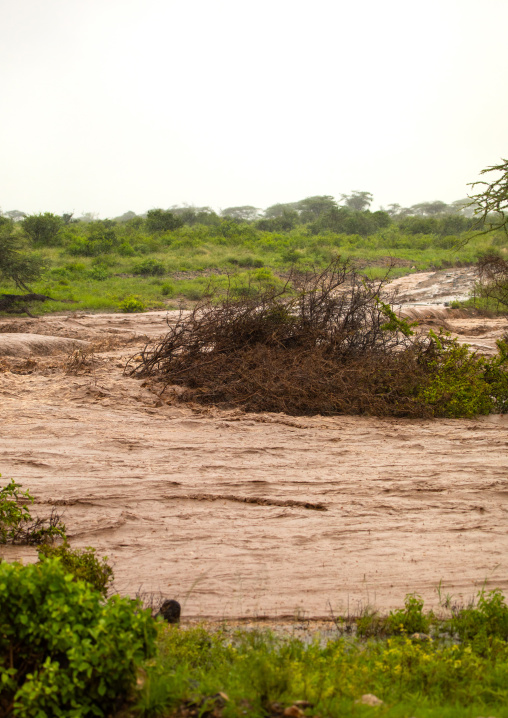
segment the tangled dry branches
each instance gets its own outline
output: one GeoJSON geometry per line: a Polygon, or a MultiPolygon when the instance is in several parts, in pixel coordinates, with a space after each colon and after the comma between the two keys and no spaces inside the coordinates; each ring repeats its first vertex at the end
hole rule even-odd
{"type": "Polygon", "coordinates": [[[497,303],[497,310],[502,309],[506,310],[508,306],[508,261],[496,254],[489,254],[480,258],[478,262],[478,269],[481,285],[481,295],[497,303]]]}
{"type": "Polygon", "coordinates": [[[166,385],[185,386],[181,399],[229,407],[239,406],[248,411],[268,411],[292,414],[359,414],[406,416],[427,416],[428,409],[415,399],[419,376],[424,372],[419,358],[429,347],[425,340],[412,336],[407,324],[397,319],[389,307],[379,299],[383,281],[371,282],[359,274],[351,264],[337,258],[325,271],[291,276],[283,288],[269,287],[254,297],[235,299],[229,290],[221,298],[209,297],[195,307],[190,316],[182,316],[159,343],[152,347],[147,346],[130,370],[133,375],[162,379],[166,385]]]}

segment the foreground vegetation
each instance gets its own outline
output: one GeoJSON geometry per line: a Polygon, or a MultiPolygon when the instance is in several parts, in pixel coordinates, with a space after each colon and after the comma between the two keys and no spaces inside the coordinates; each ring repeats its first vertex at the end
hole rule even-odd
{"type": "MultiPolygon", "coordinates": [[[[54,546],[55,531],[38,532],[39,562],[25,566],[0,560],[0,716],[25,718],[109,716],[118,718],[225,717],[305,717],[384,716],[426,718],[491,715],[500,718],[508,715],[508,607],[500,590],[481,591],[469,605],[455,605],[451,596],[441,598],[439,612],[426,611],[419,595],[407,595],[404,607],[384,615],[368,607],[358,616],[331,616],[335,629],[326,638],[312,631],[312,622],[308,622],[306,639],[284,638],[268,630],[230,630],[226,624],[180,628],[154,619],[138,600],[109,595],[113,573],[105,558],[98,560],[93,549],[73,551],[67,543],[63,524],[53,521],[65,543],[54,546]]],[[[0,529],[3,542],[30,541],[34,525],[48,527],[48,522],[31,515],[28,505],[34,498],[12,479],[0,492],[0,529]]]]}
{"type": "Polygon", "coordinates": [[[113,596],[106,600],[91,584],[65,572],[58,558],[33,565],[0,563],[0,715],[33,718],[48,716],[112,716],[158,718],[173,716],[294,716],[338,717],[375,715],[401,717],[476,716],[483,715],[508,716],[508,608],[500,591],[480,592],[476,605],[456,610],[445,620],[423,611],[423,602],[416,596],[407,596],[405,608],[382,617],[371,611],[355,620],[336,618],[337,636],[324,641],[317,633],[307,641],[279,637],[267,630],[228,630],[227,623],[213,629],[202,627],[180,629],[155,620],[138,602],[113,596]]]}
{"type": "Polygon", "coordinates": [[[156,657],[146,666],[146,679],[137,702],[137,713],[143,716],[170,716],[183,707],[197,715],[210,714],[230,716],[308,715],[313,716],[449,716],[508,715],[508,651],[506,628],[507,608],[499,592],[481,594],[478,608],[460,610],[450,621],[441,621],[411,607],[411,599],[422,607],[422,602],[410,596],[409,608],[390,614],[386,620],[392,624],[392,635],[367,639],[342,637],[322,642],[318,634],[308,644],[296,639],[279,639],[268,631],[210,632],[201,627],[185,630],[159,629],[156,657]],[[434,638],[421,634],[415,635],[412,624],[433,626],[434,638]],[[366,693],[379,699],[372,706],[361,702],[366,693]],[[494,625],[494,614],[499,624],[494,625]]]}

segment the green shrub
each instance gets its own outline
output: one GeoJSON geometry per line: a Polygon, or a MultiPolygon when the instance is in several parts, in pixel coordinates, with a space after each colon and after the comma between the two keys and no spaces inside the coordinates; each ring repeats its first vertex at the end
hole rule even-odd
{"type": "Polygon", "coordinates": [[[141,301],[139,297],[132,295],[125,298],[119,305],[120,310],[125,313],[130,313],[145,312],[146,308],[145,304],[141,301]]]}
{"type": "Polygon", "coordinates": [[[27,504],[33,504],[34,499],[28,491],[21,492],[21,486],[12,479],[7,485],[0,489],[0,545],[8,542],[30,544],[41,544],[52,540],[57,537],[65,538],[65,525],[61,523],[59,516],[53,512],[49,519],[33,518],[27,504]]]}
{"type": "Polygon", "coordinates": [[[66,250],[68,254],[96,257],[116,251],[119,245],[119,241],[112,222],[108,220],[91,222],[88,226],[86,237],[77,237],[70,242],[66,250]]]}
{"type": "Polygon", "coordinates": [[[28,490],[24,492],[20,491],[21,485],[19,485],[12,478],[8,485],[4,487],[0,490],[0,543],[6,544],[8,540],[13,540],[18,530],[19,526],[31,520],[31,516],[27,504],[18,505],[18,501],[24,499],[31,503],[34,501],[28,490]]]}
{"type": "Polygon", "coordinates": [[[461,641],[472,643],[479,652],[483,652],[496,640],[508,641],[508,608],[501,590],[497,589],[487,593],[483,590],[479,592],[477,606],[465,608],[457,612],[449,622],[450,631],[457,634],[461,641]]]}
{"type": "Polygon", "coordinates": [[[245,257],[240,257],[236,262],[232,262],[239,266],[253,268],[261,268],[264,266],[264,262],[259,258],[251,256],[247,256],[245,257]]]}
{"type": "Polygon", "coordinates": [[[498,357],[488,358],[470,352],[469,345],[458,343],[457,339],[450,340],[446,333],[438,337],[432,330],[430,334],[432,341],[430,357],[426,359],[428,379],[419,390],[417,399],[422,402],[431,406],[435,416],[462,417],[471,417],[496,411],[504,413],[508,408],[508,347],[504,341],[497,341],[499,352],[498,357]]]}
{"type": "Polygon", "coordinates": [[[170,283],[166,283],[162,285],[161,290],[162,295],[170,297],[174,295],[176,290],[174,285],[170,283]]]}
{"type": "Polygon", "coordinates": [[[59,233],[63,225],[63,221],[60,217],[48,212],[42,214],[27,216],[21,223],[23,230],[26,234],[35,244],[48,246],[58,244],[59,242],[59,233]]]}
{"type": "Polygon", "coordinates": [[[144,260],[133,265],[132,269],[132,273],[137,275],[150,276],[162,276],[166,273],[166,269],[165,265],[161,262],[152,258],[148,258],[144,260]]]}
{"type": "Polygon", "coordinates": [[[142,660],[153,654],[156,629],[151,616],[133,601],[115,596],[105,602],[100,593],[84,582],[72,580],[72,576],[66,573],[59,560],[49,559],[37,564],[28,565],[0,563],[0,682],[2,686],[0,701],[0,714],[5,716],[13,713],[19,718],[107,716],[117,709],[128,695],[136,681],[136,670],[142,660]]]}
{"type": "Polygon", "coordinates": [[[274,283],[278,281],[271,270],[267,268],[260,268],[255,271],[251,274],[256,281],[270,283],[270,284],[274,283]]]}
{"type": "Polygon", "coordinates": [[[178,229],[183,226],[183,221],[177,216],[170,211],[157,208],[148,211],[145,224],[148,232],[150,233],[161,232],[178,229]]]}
{"type": "Polygon", "coordinates": [[[69,262],[58,268],[51,269],[51,274],[57,276],[63,276],[67,277],[71,279],[76,279],[81,278],[86,275],[87,270],[86,265],[82,262],[75,261],[73,262],[69,262]]]}
{"type": "Polygon", "coordinates": [[[122,256],[133,256],[136,254],[136,250],[132,247],[130,243],[126,241],[125,241],[121,243],[120,244],[118,248],[118,253],[122,256]]]}
{"type": "Polygon", "coordinates": [[[103,281],[107,280],[110,276],[110,274],[104,266],[98,265],[97,266],[93,266],[89,272],[89,276],[92,280],[99,281],[103,281]]]}
{"type": "Polygon", "coordinates": [[[49,559],[56,558],[60,559],[61,564],[65,571],[73,575],[75,580],[82,580],[90,584],[105,597],[109,587],[113,579],[113,570],[107,562],[107,557],[103,557],[101,561],[95,555],[96,549],[89,547],[82,549],[72,549],[66,541],[61,546],[44,545],[38,550],[39,561],[43,562],[49,559]]]}
{"type": "Polygon", "coordinates": [[[113,257],[109,255],[100,256],[96,257],[91,260],[91,264],[93,267],[98,266],[110,269],[117,264],[117,260],[113,257]]]}
{"type": "Polygon", "coordinates": [[[400,609],[390,613],[386,620],[386,632],[391,634],[406,633],[410,634],[417,633],[428,633],[430,626],[432,614],[425,615],[423,612],[424,601],[416,594],[405,596],[405,609],[400,609]]]}

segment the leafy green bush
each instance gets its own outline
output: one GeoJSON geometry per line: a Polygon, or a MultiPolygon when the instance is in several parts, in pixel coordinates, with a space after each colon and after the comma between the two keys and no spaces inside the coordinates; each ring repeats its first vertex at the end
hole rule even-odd
{"type": "Polygon", "coordinates": [[[18,501],[24,498],[33,503],[33,497],[31,497],[28,490],[24,492],[20,491],[21,485],[19,485],[12,478],[8,485],[0,489],[0,543],[6,544],[8,540],[14,539],[20,525],[31,520],[30,512],[26,504],[18,505],[18,501]]]}
{"type": "Polygon", "coordinates": [[[508,641],[508,608],[501,590],[497,589],[487,593],[483,590],[479,593],[477,607],[471,607],[460,610],[450,621],[450,628],[452,632],[457,634],[462,641],[472,642],[479,651],[485,650],[494,640],[508,641]]]}
{"type": "Polygon", "coordinates": [[[28,216],[22,221],[21,225],[26,235],[36,244],[49,246],[50,245],[59,244],[59,240],[58,236],[63,224],[62,218],[51,213],[47,212],[42,214],[28,216]]]}
{"type": "Polygon", "coordinates": [[[235,263],[239,266],[253,268],[263,268],[264,264],[263,260],[259,258],[251,256],[244,257],[240,257],[235,263]]]}
{"type": "Polygon", "coordinates": [[[99,281],[103,281],[107,280],[110,276],[110,274],[104,266],[98,265],[92,267],[89,272],[89,276],[92,280],[99,281]]]}
{"type": "Polygon", "coordinates": [[[406,595],[404,609],[400,609],[390,613],[386,620],[386,632],[391,634],[406,633],[410,634],[417,633],[428,633],[431,624],[432,614],[424,614],[423,611],[424,602],[421,597],[415,594],[406,595]]]}
{"type": "Polygon", "coordinates": [[[38,552],[39,561],[43,562],[53,558],[59,558],[65,571],[73,575],[75,580],[83,580],[90,584],[105,597],[109,587],[113,579],[113,570],[107,562],[107,557],[103,557],[101,561],[95,555],[96,549],[89,547],[82,549],[72,549],[66,541],[62,545],[58,546],[48,545],[42,545],[38,552]]]}
{"type": "Polygon", "coordinates": [[[146,310],[145,304],[141,301],[139,297],[132,295],[125,298],[119,305],[120,310],[125,313],[133,313],[142,312],[146,310]]]}
{"type": "Polygon", "coordinates": [[[75,237],[69,244],[66,250],[68,254],[90,256],[95,257],[116,251],[119,245],[119,240],[114,227],[114,223],[109,220],[103,220],[101,221],[91,222],[88,226],[86,237],[75,237]]]}
{"type": "Polygon", "coordinates": [[[471,417],[496,411],[505,412],[508,408],[508,347],[504,341],[497,341],[499,353],[497,357],[487,358],[470,352],[469,345],[458,343],[457,339],[450,340],[446,333],[438,337],[434,332],[430,331],[431,342],[429,356],[425,358],[428,380],[424,382],[418,393],[418,400],[433,407],[434,416],[471,417]]]}
{"type": "Polygon", "coordinates": [[[177,229],[183,226],[183,221],[177,216],[170,211],[158,208],[148,211],[146,219],[146,228],[149,233],[162,232],[177,229]]]}
{"type": "Polygon", "coordinates": [[[164,283],[161,288],[161,292],[163,296],[167,296],[169,297],[174,295],[176,290],[175,291],[175,286],[171,283],[164,283]]]}
{"type": "Polygon", "coordinates": [[[148,258],[144,260],[133,265],[132,269],[132,273],[137,275],[150,276],[162,276],[166,273],[166,269],[165,265],[161,262],[152,258],[148,258]]]}
{"type": "Polygon", "coordinates": [[[182,293],[188,299],[192,301],[199,301],[205,296],[206,292],[206,288],[202,286],[196,285],[192,285],[185,288],[182,293]]]}
{"type": "Polygon", "coordinates": [[[57,537],[65,538],[65,525],[61,523],[59,516],[54,513],[47,519],[33,518],[27,504],[33,504],[34,499],[28,491],[21,492],[21,486],[12,479],[7,485],[0,489],[0,545],[8,542],[32,544],[42,544],[57,537]]]}
{"type": "Polygon", "coordinates": [[[37,564],[28,565],[0,563],[0,574],[0,714],[5,716],[13,713],[19,718],[108,716],[126,699],[136,680],[136,670],[142,660],[153,654],[156,629],[150,614],[133,601],[115,596],[105,602],[100,593],[84,582],[72,580],[72,576],[66,573],[59,560],[49,559],[37,564]]]}
{"type": "Polygon", "coordinates": [[[121,243],[120,244],[118,248],[118,253],[122,256],[134,256],[136,253],[136,251],[129,242],[125,241],[121,243]]]}

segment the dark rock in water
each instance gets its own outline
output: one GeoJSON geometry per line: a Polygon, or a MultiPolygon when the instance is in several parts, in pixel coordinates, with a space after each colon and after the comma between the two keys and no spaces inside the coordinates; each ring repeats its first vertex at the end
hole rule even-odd
{"type": "Polygon", "coordinates": [[[156,618],[160,616],[165,619],[168,623],[173,624],[178,624],[180,620],[181,607],[178,601],[170,599],[171,600],[165,600],[161,606],[159,611],[156,615],[156,618]]]}

